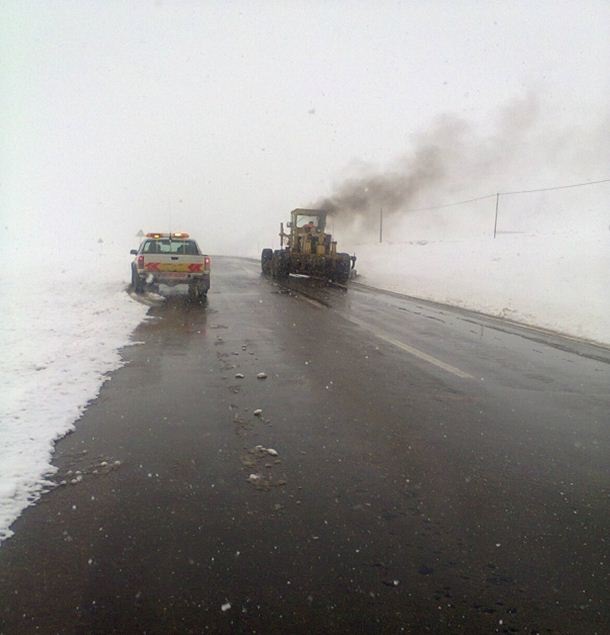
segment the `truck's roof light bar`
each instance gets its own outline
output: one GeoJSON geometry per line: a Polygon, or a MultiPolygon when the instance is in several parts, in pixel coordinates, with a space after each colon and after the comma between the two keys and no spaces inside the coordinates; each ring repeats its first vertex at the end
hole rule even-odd
{"type": "Polygon", "coordinates": [[[163,238],[189,239],[189,234],[185,232],[176,232],[170,233],[151,232],[146,234],[146,237],[156,239],[163,238]]]}

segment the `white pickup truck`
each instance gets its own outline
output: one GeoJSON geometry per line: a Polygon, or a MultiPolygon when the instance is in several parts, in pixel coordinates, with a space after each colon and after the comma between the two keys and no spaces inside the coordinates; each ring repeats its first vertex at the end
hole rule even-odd
{"type": "Polygon", "coordinates": [[[181,232],[172,233],[147,233],[138,249],[132,249],[130,253],[135,256],[131,266],[131,278],[133,290],[137,293],[141,293],[147,288],[159,292],[159,285],[175,286],[180,285],[188,285],[188,294],[191,299],[201,299],[205,297],[210,286],[210,257],[202,253],[195,241],[191,239],[187,233],[181,232]]]}

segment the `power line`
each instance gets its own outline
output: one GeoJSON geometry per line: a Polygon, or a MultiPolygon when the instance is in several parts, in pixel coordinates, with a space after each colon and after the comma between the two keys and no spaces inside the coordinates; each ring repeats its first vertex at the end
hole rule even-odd
{"type": "Polygon", "coordinates": [[[434,206],[425,207],[419,208],[411,208],[404,211],[408,212],[424,211],[438,209],[455,206],[487,199],[491,198],[496,196],[496,194],[491,194],[487,195],[474,198],[456,202],[434,206]]]}
{"type": "Polygon", "coordinates": [[[512,191],[500,192],[455,202],[433,206],[417,208],[411,208],[404,211],[411,212],[426,211],[446,208],[493,198],[498,196],[531,193],[542,192],[565,189],[585,186],[606,183],[610,182],[610,178],[601,180],[584,182],[573,184],[527,190],[512,191]]]}
{"type": "Polygon", "coordinates": [[[555,190],[565,189],[584,186],[605,183],[610,182],[610,178],[597,181],[593,181],[553,187],[518,191],[499,192],[500,195],[520,194],[525,193],[531,193],[548,191],[555,190]]]}

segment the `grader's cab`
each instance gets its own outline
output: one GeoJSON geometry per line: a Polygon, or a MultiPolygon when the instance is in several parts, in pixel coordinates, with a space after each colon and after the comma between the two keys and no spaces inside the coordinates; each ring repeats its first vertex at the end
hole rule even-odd
{"type": "Polygon", "coordinates": [[[283,222],[280,227],[281,250],[264,249],[261,256],[261,264],[263,273],[271,275],[275,278],[287,277],[291,273],[321,278],[340,283],[347,283],[356,258],[346,253],[337,253],[337,243],[325,232],[327,212],[323,210],[297,208],[291,212],[291,220],[287,224],[288,232],[285,232],[283,222]]]}

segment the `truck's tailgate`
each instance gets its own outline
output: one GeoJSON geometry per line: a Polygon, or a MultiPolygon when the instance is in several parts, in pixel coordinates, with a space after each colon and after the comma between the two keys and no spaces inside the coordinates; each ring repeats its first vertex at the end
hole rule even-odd
{"type": "Polygon", "coordinates": [[[194,255],[180,255],[158,254],[144,254],[144,270],[152,273],[155,272],[182,274],[199,274],[206,273],[206,261],[204,256],[194,255]]]}

